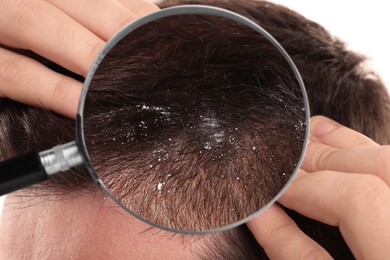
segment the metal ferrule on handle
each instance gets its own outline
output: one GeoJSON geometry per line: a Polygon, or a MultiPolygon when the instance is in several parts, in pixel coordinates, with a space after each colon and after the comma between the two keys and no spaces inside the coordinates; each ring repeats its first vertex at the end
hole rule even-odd
{"type": "Polygon", "coordinates": [[[45,170],[47,175],[51,176],[50,175],[68,170],[71,168],[82,164],[83,160],[79,151],[79,149],[75,141],[61,145],[56,146],[51,149],[41,152],[39,154],[41,162],[45,170]]]}
{"type": "Polygon", "coordinates": [[[28,186],[47,180],[49,176],[56,173],[65,171],[71,168],[82,164],[83,160],[75,141],[62,145],[60,145],[46,151],[39,153],[33,152],[26,154],[1,162],[0,163],[0,196],[28,186]]]}

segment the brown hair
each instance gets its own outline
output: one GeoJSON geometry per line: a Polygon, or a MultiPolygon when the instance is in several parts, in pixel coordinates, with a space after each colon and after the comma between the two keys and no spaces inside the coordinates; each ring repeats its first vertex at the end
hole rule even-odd
{"type": "Polygon", "coordinates": [[[282,189],[293,172],[302,152],[305,130],[305,112],[301,90],[282,55],[275,48],[256,32],[236,22],[212,16],[196,15],[177,15],[157,20],[139,28],[119,41],[102,61],[92,79],[85,106],[85,137],[92,162],[103,181],[110,184],[110,190],[132,210],[151,221],[164,226],[187,230],[204,230],[225,226],[253,214],[269,202],[282,189]]]}
{"type": "MultiPolygon", "coordinates": [[[[184,1],[165,1],[160,5],[163,7],[180,4],[208,4],[225,8],[239,13],[256,22],[273,35],[283,46],[292,57],[304,80],[308,94],[312,115],[324,115],[365,134],[380,143],[385,144],[389,143],[390,137],[388,132],[390,119],[389,106],[390,102],[385,88],[378,78],[372,73],[361,68],[365,58],[347,50],[342,42],[330,36],[322,27],[283,7],[263,1],[220,1],[216,0],[184,1]]],[[[3,145],[0,149],[2,159],[30,150],[41,150],[49,148],[55,144],[74,139],[74,123],[69,120],[45,111],[23,105],[7,100],[2,100],[1,112],[0,138],[3,145]]],[[[245,226],[240,227],[214,235],[209,250],[205,253],[204,258],[242,259],[257,259],[265,255],[245,226]]],[[[333,257],[342,258],[353,257],[337,229],[309,219],[291,211],[287,211],[304,231],[330,252],[333,257]]],[[[76,189],[83,190],[90,184],[90,177],[80,170],[73,170],[73,174],[60,175],[42,186],[46,193],[68,193],[76,189]]],[[[166,67],[166,72],[171,73],[171,82],[176,81],[175,72],[182,69],[182,64],[172,64],[166,67]]],[[[234,65],[225,64],[229,67],[234,67],[241,63],[246,68],[245,63],[248,56],[238,54],[234,65]]],[[[217,78],[211,76],[220,73],[210,66],[208,84],[215,84],[217,78]]],[[[191,56],[193,48],[182,48],[181,54],[191,56]]],[[[193,77],[180,79],[187,85],[193,83],[193,77]]],[[[153,73],[148,73],[149,77],[161,77],[153,73]]],[[[144,86],[153,87],[153,83],[149,83],[144,86]]],[[[285,145],[286,149],[294,145],[285,145]]]]}

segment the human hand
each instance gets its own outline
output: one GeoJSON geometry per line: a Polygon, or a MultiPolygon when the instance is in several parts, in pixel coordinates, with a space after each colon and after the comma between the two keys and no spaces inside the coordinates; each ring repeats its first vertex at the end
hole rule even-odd
{"type": "Polygon", "coordinates": [[[72,118],[76,116],[77,107],[82,85],[79,81],[53,71],[33,59],[14,52],[13,48],[30,50],[43,57],[79,75],[86,76],[90,66],[98,53],[102,48],[107,40],[122,27],[138,17],[157,10],[159,8],[148,0],[97,0],[93,1],[87,0],[72,1],[54,0],[0,0],[0,8],[1,12],[0,19],[0,97],[6,97],[24,103],[49,109],[72,118]]]}
{"type": "MultiPolygon", "coordinates": [[[[279,200],[280,204],[310,218],[314,219],[333,226],[338,226],[342,235],[355,257],[359,259],[386,259],[390,254],[390,188],[390,146],[381,146],[365,136],[322,116],[316,116],[311,119],[310,141],[300,170],[291,184],[279,200]]],[[[264,212],[247,223],[259,243],[264,249],[270,258],[289,258],[293,256],[297,258],[332,258],[325,250],[300,230],[294,222],[278,205],[274,204],[264,212]]]]}

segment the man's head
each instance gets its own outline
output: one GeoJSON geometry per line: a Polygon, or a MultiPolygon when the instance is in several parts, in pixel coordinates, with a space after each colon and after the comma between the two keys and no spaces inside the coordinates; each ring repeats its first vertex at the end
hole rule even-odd
{"type": "MultiPolygon", "coordinates": [[[[362,69],[363,58],[346,50],[342,43],[334,39],[320,26],[282,7],[264,2],[253,1],[186,1],[182,2],[166,1],[161,6],[174,5],[184,3],[211,4],[235,11],[255,21],[272,34],[283,46],[292,57],[304,79],[309,97],[312,115],[319,114],[328,116],[369,136],[380,143],[389,143],[389,134],[381,129],[390,129],[387,125],[390,121],[388,96],[380,81],[372,74],[362,69]]],[[[74,139],[73,122],[49,113],[4,100],[1,110],[1,141],[4,145],[0,154],[5,158],[33,148],[39,150],[47,149],[60,141],[65,141],[74,139]]],[[[218,234],[201,237],[196,241],[202,245],[202,239],[208,244],[209,250],[204,251],[204,255],[211,255],[217,257],[221,253],[234,253],[235,258],[254,257],[262,254],[246,228],[242,226],[233,230],[218,234]]],[[[56,203],[63,203],[79,199],[69,196],[77,191],[85,192],[84,196],[91,197],[86,188],[90,183],[89,176],[82,172],[78,171],[61,175],[35,190],[39,196],[45,195],[61,200],[56,203]]],[[[349,254],[338,231],[310,220],[294,213],[291,213],[303,230],[315,239],[333,254],[349,254]]],[[[149,119],[150,111],[144,111],[142,105],[146,107],[161,107],[161,96],[153,96],[153,91],[145,91],[147,99],[139,100],[138,121],[143,114],[149,119]]],[[[207,72],[198,80],[214,86],[224,81],[221,72],[210,66],[207,72]]],[[[246,68],[247,60],[252,50],[241,50],[242,58],[226,64],[226,70],[239,70],[241,66],[246,68]]],[[[165,75],[169,75],[173,83],[177,81],[177,71],[183,70],[183,64],[172,62],[162,67],[165,75]]],[[[230,104],[222,102],[223,95],[215,96],[211,95],[220,106],[210,103],[211,112],[218,113],[222,110],[221,116],[225,116],[230,104]]],[[[141,87],[159,90],[163,85],[153,85],[157,77],[161,80],[166,80],[152,70],[153,78],[141,87]]],[[[202,104],[188,104],[177,106],[184,109],[177,110],[179,118],[193,107],[197,109],[202,108],[202,104]]],[[[240,88],[236,88],[231,97],[235,102],[239,102],[247,95],[240,96],[240,88]]],[[[256,121],[250,121],[239,111],[238,115],[245,121],[244,129],[250,128],[256,121]]],[[[194,48],[180,48],[181,54],[190,59],[194,48]]],[[[200,116],[204,116],[203,110],[196,122],[194,118],[185,119],[196,124],[189,124],[198,127],[203,122],[200,116]]],[[[151,60],[139,60],[138,64],[148,64],[147,69],[158,57],[148,56],[151,60]]],[[[192,86],[194,74],[190,79],[180,78],[181,85],[192,86]],[[185,84],[182,80],[188,80],[185,84]]],[[[249,101],[243,105],[258,105],[252,95],[248,95],[249,101]]],[[[170,138],[166,130],[159,132],[165,140],[170,138]]],[[[271,123],[279,131],[281,126],[273,122],[276,117],[270,117],[271,123]]],[[[200,149],[188,147],[192,156],[200,149]]],[[[118,114],[115,120],[121,119],[129,113],[118,114]]],[[[139,147],[135,146],[133,154],[139,155],[139,147]]],[[[143,155],[147,161],[153,159],[152,155],[143,155]]],[[[160,179],[153,179],[154,188],[160,179]]],[[[175,147],[182,147],[183,143],[175,143],[175,147]]],[[[113,219],[106,215],[107,224],[113,219]]],[[[294,144],[283,147],[294,149],[294,144]]],[[[200,136],[201,142],[205,141],[205,136],[200,136]]],[[[214,184],[211,188],[222,189],[214,184]]],[[[138,74],[132,76],[131,80],[136,79],[138,74]]],[[[195,90],[203,85],[194,85],[195,90]]],[[[104,130],[92,129],[100,132],[104,134],[104,130]]],[[[171,51],[167,57],[174,57],[171,51]]],[[[248,136],[253,138],[257,140],[258,136],[248,136]]],[[[107,121],[101,121],[99,127],[107,121]]],[[[215,165],[211,160],[210,167],[215,165]]],[[[192,66],[195,72],[197,66],[192,66]]],[[[184,128],[184,134],[189,130],[184,128]]],[[[141,196],[139,202],[145,199],[141,196]]],[[[151,199],[151,205],[156,202],[151,199]]],[[[107,91],[108,96],[113,94],[107,91]]],[[[183,162],[178,159],[178,164],[183,162]]],[[[239,205],[243,208],[247,205],[239,205]]],[[[230,111],[234,115],[235,111],[230,111]]]]}

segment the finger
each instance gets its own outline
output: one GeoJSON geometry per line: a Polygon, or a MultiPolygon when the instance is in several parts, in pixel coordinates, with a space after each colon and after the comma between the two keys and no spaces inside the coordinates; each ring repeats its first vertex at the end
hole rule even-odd
{"type": "Polygon", "coordinates": [[[341,232],[348,245],[351,249],[357,259],[384,259],[389,253],[387,244],[380,241],[388,241],[390,232],[390,225],[388,221],[390,217],[390,194],[388,186],[376,176],[364,174],[347,174],[338,172],[328,171],[313,173],[308,173],[300,171],[292,183],[279,200],[279,203],[308,217],[333,226],[339,226],[341,232]]]}
{"type": "Polygon", "coordinates": [[[366,145],[377,146],[379,145],[366,136],[356,131],[341,125],[338,123],[326,117],[322,116],[315,116],[311,118],[310,125],[310,134],[316,139],[320,142],[336,148],[345,148],[357,145],[366,145]]]}
{"type": "Polygon", "coordinates": [[[81,93],[82,83],[58,73],[52,71],[38,62],[34,60],[7,50],[0,48],[0,97],[6,97],[24,103],[52,110],[58,113],[71,118],[75,118],[80,94],[81,93]]]}
{"type": "Polygon", "coordinates": [[[159,10],[159,7],[152,2],[153,1],[145,0],[118,0],[121,4],[138,16],[142,16],[156,11],[159,10]]]}
{"type": "Polygon", "coordinates": [[[52,0],[47,0],[50,2],[95,34],[105,41],[107,41],[124,26],[137,18],[137,15],[132,12],[116,1],[112,0],[98,0],[92,1],[86,0],[74,1],[52,0]]]}
{"type": "Polygon", "coordinates": [[[390,185],[390,146],[357,146],[345,149],[339,149],[317,142],[311,142],[307,147],[304,159],[302,163],[301,168],[306,171],[311,172],[326,170],[354,173],[364,173],[376,175],[390,185]]]}
{"type": "Polygon", "coordinates": [[[0,42],[11,47],[26,49],[30,49],[41,56],[53,61],[65,68],[78,74],[85,76],[97,54],[105,44],[103,40],[75,21],[56,7],[51,4],[44,1],[32,0],[15,0],[11,1],[0,1],[0,10],[2,10],[0,17],[0,42]]]}
{"type": "Polygon", "coordinates": [[[323,248],[301,231],[295,223],[277,204],[273,204],[272,206],[258,216],[248,222],[247,225],[258,242],[263,248],[270,259],[291,259],[292,255],[296,259],[331,259],[331,257],[323,248]]]}

